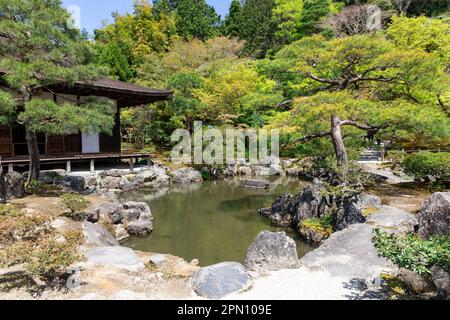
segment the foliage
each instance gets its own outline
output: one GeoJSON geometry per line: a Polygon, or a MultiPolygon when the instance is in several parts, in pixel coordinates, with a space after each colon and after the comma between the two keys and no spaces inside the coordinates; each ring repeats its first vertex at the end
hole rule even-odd
{"type": "Polygon", "coordinates": [[[68,193],[61,196],[58,201],[58,205],[64,210],[69,210],[71,215],[79,214],[80,213],[91,205],[90,201],[84,197],[80,195],[72,193],[68,193]]]}
{"type": "Polygon", "coordinates": [[[407,235],[398,235],[392,234],[376,229],[373,241],[380,255],[389,259],[395,263],[399,267],[409,269],[419,274],[425,274],[430,273],[431,266],[438,265],[448,271],[450,271],[450,238],[447,236],[436,236],[428,240],[424,240],[413,234],[407,235]]]}
{"type": "Polygon", "coordinates": [[[290,43],[295,40],[298,40],[300,36],[298,30],[299,32],[299,25],[301,16],[302,18],[303,8],[303,0],[276,0],[276,5],[273,11],[273,18],[277,25],[278,25],[278,29],[276,33],[277,41],[279,44],[283,44],[290,43]]]}
{"type": "Polygon", "coordinates": [[[308,219],[302,220],[299,224],[299,228],[310,229],[312,229],[316,231],[326,235],[326,237],[328,237],[333,233],[332,220],[332,215],[330,214],[326,214],[325,216],[320,219],[308,219]]]}
{"type": "Polygon", "coordinates": [[[232,0],[229,10],[229,12],[224,19],[222,29],[223,27],[223,34],[230,37],[238,37],[240,34],[240,22],[242,10],[242,8],[239,0],[232,0]]]}
{"type": "Polygon", "coordinates": [[[45,185],[44,183],[39,181],[40,180],[33,180],[31,181],[26,183],[25,186],[25,192],[30,195],[37,195],[45,193],[46,189],[45,185]]]}
{"type": "Polygon", "coordinates": [[[322,20],[325,17],[331,12],[332,8],[332,0],[303,0],[303,11],[299,21],[300,26],[299,30],[302,35],[309,35],[317,31],[316,27],[322,20]]]}
{"type": "Polygon", "coordinates": [[[418,181],[428,181],[433,180],[432,184],[445,187],[450,185],[450,153],[446,152],[433,153],[425,152],[421,152],[408,156],[403,162],[403,166],[408,174],[414,175],[418,181]]]}
{"type": "Polygon", "coordinates": [[[246,0],[243,4],[242,8],[241,21],[239,29],[240,33],[239,38],[246,41],[246,51],[258,57],[263,57],[267,51],[274,47],[275,43],[275,34],[277,27],[276,22],[272,19],[275,6],[275,0],[246,0]]]}

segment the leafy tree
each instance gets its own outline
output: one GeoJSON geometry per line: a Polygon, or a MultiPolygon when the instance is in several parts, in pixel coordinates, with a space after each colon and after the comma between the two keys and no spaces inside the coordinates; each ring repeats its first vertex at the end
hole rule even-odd
{"type": "Polygon", "coordinates": [[[279,44],[283,44],[290,43],[295,40],[298,40],[300,36],[298,32],[300,20],[302,16],[303,10],[303,0],[276,0],[276,5],[273,11],[273,20],[278,24],[278,29],[276,33],[277,41],[279,44]]]}
{"type": "Polygon", "coordinates": [[[170,12],[155,12],[151,4],[146,0],[135,1],[133,14],[120,15],[116,13],[114,15],[114,23],[95,31],[96,46],[98,50],[97,63],[109,67],[111,74],[124,81],[128,81],[135,76],[135,67],[145,62],[147,56],[152,54],[165,52],[170,46],[172,42],[172,37],[175,33],[175,14],[170,12]]]}
{"type": "Polygon", "coordinates": [[[332,6],[332,0],[303,0],[303,11],[300,20],[300,26],[299,30],[302,35],[310,35],[314,33],[319,22],[331,12],[332,6]]]}
{"type": "Polygon", "coordinates": [[[69,129],[76,129],[86,132],[108,132],[112,129],[114,122],[110,105],[90,99],[83,105],[78,106],[71,101],[59,106],[51,100],[44,100],[39,98],[41,91],[52,85],[59,84],[71,85],[78,80],[87,80],[95,77],[99,74],[99,70],[88,63],[91,56],[89,48],[82,40],[78,30],[69,29],[67,25],[69,14],[62,8],[60,0],[1,0],[0,30],[8,40],[1,42],[0,53],[0,69],[8,73],[2,78],[17,94],[16,98],[11,97],[8,93],[0,90],[1,112],[0,120],[5,124],[15,121],[25,126],[30,163],[28,181],[35,180],[39,177],[39,151],[37,141],[37,133],[56,134],[64,134],[69,129]]]}
{"type": "Polygon", "coordinates": [[[239,125],[260,126],[265,124],[265,116],[284,98],[275,89],[275,82],[266,78],[258,73],[251,63],[240,62],[225,64],[210,77],[206,79],[203,90],[197,91],[196,95],[202,103],[210,108],[207,116],[210,123],[239,125]]]}
{"type": "MultiPolygon", "coordinates": [[[[294,100],[296,125],[296,131],[305,133],[296,141],[305,142],[322,137],[331,137],[338,163],[345,168],[348,161],[348,157],[343,138],[343,127],[349,127],[365,131],[369,138],[378,135],[395,142],[410,141],[415,144],[428,143],[445,143],[445,136],[448,135],[449,121],[438,102],[438,94],[449,91],[448,76],[445,72],[446,65],[433,55],[418,49],[405,50],[397,47],[382,36],[374,37],[360,35],[326,41],[322,36],[305,38],[285,48],[278,53],[277,58],[286,59],[281,65],[288,66],[288,72],[298,75],[296,86],[305,95],[314,96],[294,100]]],[[[283,127],[279,122],[275,122],[277,127],[283,127]]]]}
{"type": "Polygon", "coordinates": [[[240,38],[246,41],[246,51],[251,53],[258,57],[263,57],[267,51],[275,46],[275,33],[277,29],[276,23],[273,19],[273,11],[275,7],[275,0],[245,0],[242,7],[242,17],[240,25],[240,38]]]}
{"type": "Polygon", "coordinates": [[[206,109],[196,97],[194,92],[203,87],[204,83],[203,79],[196,73],[192,72],[186,72],[182,73],[178,73],[172,76],[168,81],[168,85],[169,89],[174,91],[174,97],[169,105],[174,110],[179,122],[183,124],[186,129],[191,130],[194,120],[202,117],[201,113],[206,111],[206,109]]]}
{"type": "Polygon", "coordinates": [[[239,37],[240,33],[240,22],[242,10],[242,8],[239,0],[233,0],[231,3],[229,11],[223,23],[223,34],[230,37],[239,37]]]}
{"type": "Polygon", "coordinates": [[[207,40],[217,34],[220,21],[220,18],[217,14],[214,8],[206,3],[205,0],[177,0],[175,7],[175,11],[177,14],[176,26],[178,34],[185,39],[196,38],[203,40],[207,40]]]}

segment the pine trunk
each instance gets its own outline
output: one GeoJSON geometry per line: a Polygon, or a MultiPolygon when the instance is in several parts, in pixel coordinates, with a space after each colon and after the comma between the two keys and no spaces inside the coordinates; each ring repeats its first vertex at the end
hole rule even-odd
{"type": "Polygon", "coordinates": [[[29,155],[29,169],[27,182],[29,183],[34,180],[38,180],[39,176],[40,169],[39,158],[39,151],[38,146],[37,137],[36,133],[31,131],[27,128],[26,131],[26,137],[29,155]]]}
{"type": "Polygon", "coordinates": [[[345,172],[348,162],[348,157],[344,142],[342,137],[341,126],[341,121],[339,117],[337,116],[332,116],[332,121],[331,119],[332,125],[331,136],[335,151],[338,166],[343,168],[345,172]]]}

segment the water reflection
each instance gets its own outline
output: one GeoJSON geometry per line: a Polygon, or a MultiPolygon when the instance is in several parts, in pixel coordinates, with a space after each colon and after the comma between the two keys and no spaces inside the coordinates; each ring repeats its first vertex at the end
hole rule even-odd
{"type": "MultiPolygon", "coordinates": [[[[157,190],[140,190],[123,194],[123,200],[144,201],[150,204],[155,219],[154,223],[155,229],[152,235],[146,238],[133,238],[124,244],[138,250],[173,254],[189,260],[196,258],[200,260],[200,265],[208,265],[224,261],[243,261],[248,247],[261,230],[282,231],[287,230],[271,227],[266,219],[256,214],[259,208],[270,206],[277,196],[286,193],[298,193],[308,183],[301,181],[284,178],[273,178],[270,190],[247,189],[242,187],[243,183],[242,179],[232,179],[225,181],[206,182],[199,184],[177,185],[157,190]]],[[[313,248],[297,239],[298,252],[301,257],[313,248]]],[[[295,239],[295,233],[289,234],[295,239]]]]}

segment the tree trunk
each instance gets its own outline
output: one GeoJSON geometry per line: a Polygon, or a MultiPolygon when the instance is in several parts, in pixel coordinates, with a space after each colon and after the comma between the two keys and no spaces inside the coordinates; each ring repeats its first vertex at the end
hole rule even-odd
{"type": "Polygon", "coordinates": [[[342,136],[341,127],[341,121],[339,117],[337,116],[332,116],[331,122],[332,124],[331,136],[335,151],[338,166],[343,168],[345,172],[348,162],[348,157],[347,153],[342,136]]]}
{"type": "Polygon", "coordinates": [[[6,204],[7,196],[7,186],[4,172],[2,168],[0,166],[0,204],[6,204]]]}
{"type": "Polygon", "coordinates": [[[29,155],[29,169],[27,183],[29,183],[34,180],[38,180],[39,178],[40,167],[39,160],[39,151],[38,146],[37,137],[36,133],[31,131],[27,128],[26,129],[26,137],[29,155]]]}

